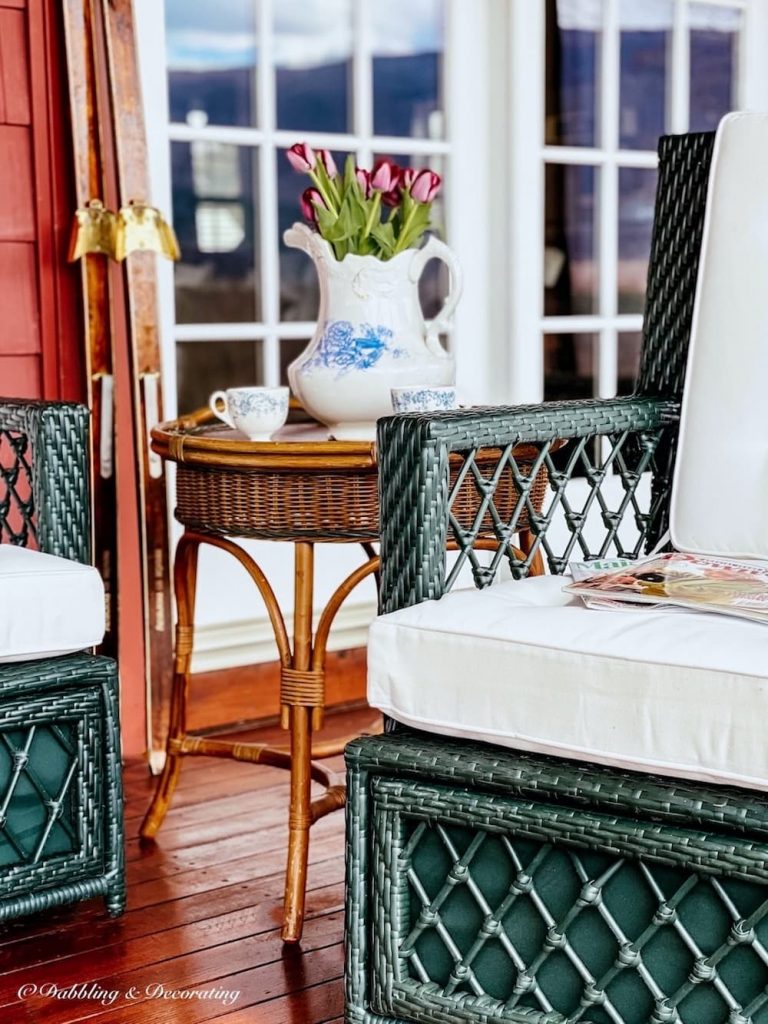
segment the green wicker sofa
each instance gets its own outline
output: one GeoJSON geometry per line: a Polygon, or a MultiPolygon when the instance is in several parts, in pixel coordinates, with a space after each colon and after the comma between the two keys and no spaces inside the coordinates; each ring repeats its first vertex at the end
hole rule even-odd
{"type": "MultiPolygon", "coordinates": [[[[668,529],[689,342],[694,325],[702,237],[716,238],[717,224],[707,201],[715,135],[696,134],[662,138],[639,383],[632,397],[392,417],[378,423],[382,520],[380,611],[369,649],[369,700],[387,713],[385,735],[354,740],[347,749],[348,785],[347,838],[346,1018],[349,1024],[516,1022],[522,1024],[754,1024],[768,1023],[768,809],[766,773],[739,757],[760,747],[760,714],[738,721],[739,693],[763,702],[764,679],[739,679],[740,689],[719,691],[703,665],[644,668],[643,645],[653,660],[655,627],[668,645],[696,628],[702,650],[721,632],[759,646],[761,625],[713,616],[653,612],[645,625],[639,612],[575,610],[581,630],[569,650],[558,649],[560,627],[574,611],[551,593],[572,559],[636,556],[664,541],[668,529]],[[591,630],[628,614],[641,651],[625,662],[615,646],[605,680],[593,691],[580,647],[592,643],[591,630]],[[452,516],[451,501],[463,480],[475,481],[479,509],[471,527],[452,516]],[[707,713],[712,740],[695,772],[682,763],[707,713]],[[526,556],[511,546],[523,511],[529,517],[536,548],[526,556]],[[546,470],[550,488],[541,512],[529,501],[533,480],[546,470]],[[488,446],[500,449],[495,472],[479,471],[473,453],[488,446]],[[486,635],[465,625],[480,606],[496,616],[486,635]],[[494,498],[510,475],[520,495],[513,508],[494,498]],[[533,465],[517,463],[514,446],[535,443],[540,453],[533,465]],[[550,577],[527,578],[536,550],[544,553],[550,577]],[[468,566],[478,590],[448,592],[468,566]],[[450,486],[448,455],[464,460],[457,482],[450,486]],[[647,691],[662,703],[667,719],[646,710],[647,691]],[[628,714],[609,702],[632,686],[628,714]],[[536,718],[546,742],[531,743],[529,726],[536,718]],[[588,750],[570,738],[596,734],[601,738],[588,750]],[[610,744],[625,722],[621,757],[610,744]],[[657,748],[656,770],[640,770],[657,748]],[[499,569],[506,566],[514,579],[498,584],[499,569]],[[528,648],[525,633],[540,632],[528,648]],[[452,540],[459,556],[445,555],[452,540]]],[[[744,434],[738,394],[720,424],[737,430],[729,444],[749,450],[754,465],[765,439],[744,434]]],[[[731,491],[730,518],[742,508],[742,483],[717,459],[710,464],[710,488],[731,491]]],[[[755,211],[756,270],[768,272],[760,235],[768,219],[768,203],[762,199],[755,211]]],[[[747,294],[731,281],[731,316],[738,318],[740,304],[765,302],[765,289],[747,294]]],[[[701,523],[726,530],[704,492],[701,523]]],[[[768,120],[756,118],[760,154],[767,154],[768,120]]],[[[765,486],[762,462],[743,486],[765,486]]],[[[755,555],[740,536],[733,554],[755,555]]],[[[751,247],[749,218],[742,217],[744,246],[751,247]]],[[[742,131],[743,120],[731,119],[721,131],[742,131]]],[[[634,643],[625,624],[616,643],[634,643]]]]}
{"type": "Polygon", "coordinates": [[[0,921],[101,895],[111,916],[122,913],[125,903],[123,828],[117,669],[113,660],[78,650],[97,643],[103,633],[103,588],[96,571],[87,567],[91,546],[88,470],[88,411],[80,405],[0,400],[0,615],[0,921]]]}

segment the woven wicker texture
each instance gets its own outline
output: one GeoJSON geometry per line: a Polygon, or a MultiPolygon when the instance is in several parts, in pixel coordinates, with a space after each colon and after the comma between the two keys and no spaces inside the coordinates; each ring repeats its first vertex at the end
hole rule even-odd
{"type": "MultiPolygon", "coordinates": [[[[369,1024],[509,1021],[560,1024],[768,1024],[768,807],[754,794],[651,778],[411,733],[398,727],[383,737],[362,740],[348,748],[347,1020],[369,1024]]],[[[453,540],[479,586],[490,585],[503,559],[517,578],[527,575],[537,551],[544,553],[551,572],[562,573],[570,559],[636,554],[654,544],[665,529],[713,140],[710,134],[662,139],[642,366],[636,394],[628,398],[392,417],[379,423],[382,581],[380,607],[385,613],[444,594],[459,570],[447,571],[446,545],[453,540]],[[453,515],[449,458],[459,453],[466,468],[459,478],[474,487],[481,500],[477,515],[491,522],[496,551],[478,553],[479,519],[468,526],[453,515]],[[535,543],[523,558],[509,544],[524,509],[535,543]],[[519,497],[511,515],[496,505],[495,488],[504,476],[512,478],[519,497]],[[545,468],[550,486],[540,509],[528,503],[530,479],[545,468]],[[495,468],[475,466],[474,453],[487,445],[501,449],[495,468]],[[537,446],[539,455],[523,470],[512,453],[521,442],[537,446]],[[652,485],[641,500],[641,476],[651,473],[652,485]],[[569,443],[555,453],[557,438],[569,443]]]]}
{"type": "MultiPolygon", "coordinates": [[[[97,895],[104,896],[110,914],[122,913],[125,903],[122,794],[117,671],[113,661],[80,653],[72,656],[0,666],[0,921],[97,895]]],[[[88,466],[88,411],[80,406],[4,401],[0,401],[0,540],[87,562],[90,550],[88,466]]]]}
{"type": "Polygon", "coordinates": [[[690,330],[713,135],[669,136],[659,143],[660,168],[652,258],[649,273],[649,307],[640,381],[635,397],[461,411],[429,416],[415,414],[379,420],[382,583],[379,605],[384,612],[441,595],[452,585],[463,563],[470,563],[478,586],[489,585],[504,558],[516,579],[527,575],[538,552],[545,554],[551,572],[562,573],[570,559],[636,554],[657,542],[666,527],[681,391],[690,330]],[[473,549],[480,532],[477,522],[468,527],[452,514],[456,490],[449,477],[449,453],[462,453],[469,470],[459,478],[475,487],[486,524],[489,513],[498,545],[495,556],[478,558],[473,549]],[[511,515],[499,508],[494,496],[500,480],[512,478],[520,496],[511,515]],[[541,509],[530,502],[528,487],[541,467],[547,471],[552,488],[541,509]],[[510,540],[524,518],[536,541],[524,559],[511,547],[510,540]],[[495,473],[482,470],[473,462],[478,449],[491,446],[503,449],[495,473]],[[539,445],[540,456],[526,467],[518,465],[511,450],[522,442],[539,445]],[[577,475],[587,479],[587,491],[576,507],[566,489],[577,475]],[[652,475],[650,502],[642,508],[636,496],[642,473],[652,475]],[[639,541],[627,547],[620,531],[625,515],[639,531],[639,541]],[[446,576],[446,543],[454,540],[460,552],[458,566],[446,576]],[[557,518],[565,525],[567,540],[555,548],[550,527],[557,518]],[[617,503],[602,486],[608,477],[620,478],[622,493],[617,503]],[[603,533],[586,532],[587,514],[597,507],[603,533]],[[557,439],[572,439],[553,461],[551,450],[557,439]]]}
{"type": "MultiPolygon", "coordinates": [[[[175,517],[190,529],[222,535],[272,539],[338,540],[347,542],[352,538],[367,541],[379,540],[379,517],[378,475],[376,467],[350,472],[328,470],[239,470],[226,467],[206,468],[181,464],[177,468],[175,517]],[[291,508],[291,523],[286,525],[284,509],[291,508]]],[[[482,499],[468,478],[459,487],[454,505],[454,516],[467,528],[471,528],[482,499]]],[[[509,474],[499,481],[493,499],[507,519],[514,512],[519,496],[514,479],[509,474]]],[[[546,489],[546,470],[542,469],[519,516],[518,529],[527,527],[529,503],[540,509],[546,489]]],[[[485,451],[473,456],[473,461],[486,473],[492,473],[500,454],[485,451]]],[[[462,460],[457,457],[451,469],[452,482],[465,472],[462,460]]],[[[489,513],[481,527],[487,535],[493,527],[489,513]]],[[[525,474],[530,473],[531,463],[523,457],[519,460],[525,474]]]]}
{"type": "Polygon", "coordinates": [[[405,732],[397,736],[364,738],[349,746],[347,995],[350,1021],[526,1021],[538,1024],[607,1024],[747,1024],[768,1021],[768,880],[765,805],[734,790],[671,781],[405,732]],[[744,823],[752,817],[761,836],[757,838],[744,823]]]}
{"type": "Polygon", "coordinates": [[[0,399],[0,540],[23,545],[34,545],[49,553],[83,562],[90,558],[89,489],[87,450],[88,411],[81,406],[63,403],[26,402],[0,399]]]}

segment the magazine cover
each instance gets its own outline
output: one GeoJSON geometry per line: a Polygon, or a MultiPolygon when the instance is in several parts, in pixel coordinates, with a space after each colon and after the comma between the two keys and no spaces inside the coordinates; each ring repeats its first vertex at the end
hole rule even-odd
{"type": "Polygon", "coordinates": [[[587,598],[598,598],[633,604],[664,604],[743,617],[768,622],[768,564],[755,563],[682,553],[672,552],[579,579],[564,587],[565,591],[587,598]]]}

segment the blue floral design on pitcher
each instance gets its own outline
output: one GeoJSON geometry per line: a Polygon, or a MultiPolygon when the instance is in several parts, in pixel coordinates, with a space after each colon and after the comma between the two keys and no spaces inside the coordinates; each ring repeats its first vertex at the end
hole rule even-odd
{"type": "Polygon", "coordinates": [[[407,354],[405,349],[391,347],[390,342],[394,332],[389,328],[383,325],[360,324],[357,333],[352,322],[342,320],[326,322],[325,328],[315,353],[304,365],[308,367],[321,367],[338,370],[337,376],[341,376],[352,370],[366,370],[376,365],[386,353],[397,359],[407,354]]]}

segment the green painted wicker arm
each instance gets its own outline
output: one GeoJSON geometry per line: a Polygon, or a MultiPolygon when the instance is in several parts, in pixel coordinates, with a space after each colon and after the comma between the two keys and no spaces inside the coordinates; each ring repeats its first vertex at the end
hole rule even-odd
{"type": "Polygon", "coordinates": [[[602,557],[613,553],[636,554],[656,540],[664,530],[679,403],[651,396],[522,406],[482,408],[429,415],[411,414],[381,419],[378,426],[382,574],[380,606],[383,613],[442,595],[451,586],[463,566],[470,563],[477,586],[489,585],[505,557],[515,578],[526,576],[538,551],[545,553],[551,572],[562,572],[571,558],[602,557]],[[644,474],[651,472],[653,480],[648,508],[642,508],[637,489],[644,474]],[[588,513],[594,505],[602,536],[596,540],[585,529],[588,513]],[[634,524],[632,548],[626,549],[619,530],[626,515],[634,524]],[[450,541],[459,549],[458,559],[447,573],[446,549],[450,541]],[[582,478],[583,493],[576,506],[569,483],[582,478]],[[523,530],[529,543],[525,554],[511,546],[523,530]],[[620,486],[607,496],[603,486],[609,478],[618,478],[620,486]],[[557,520],[561,539],[550,538],[557,520]]]}
{"type": "Polygon", "coordinates": [[[88,463],[89,413],[85,406],[69,403],[53,403],[0,399],[0,539],[23,546],[35,542],[42,551],[83,562],[89,562],[91,548],[88,463]]]}

